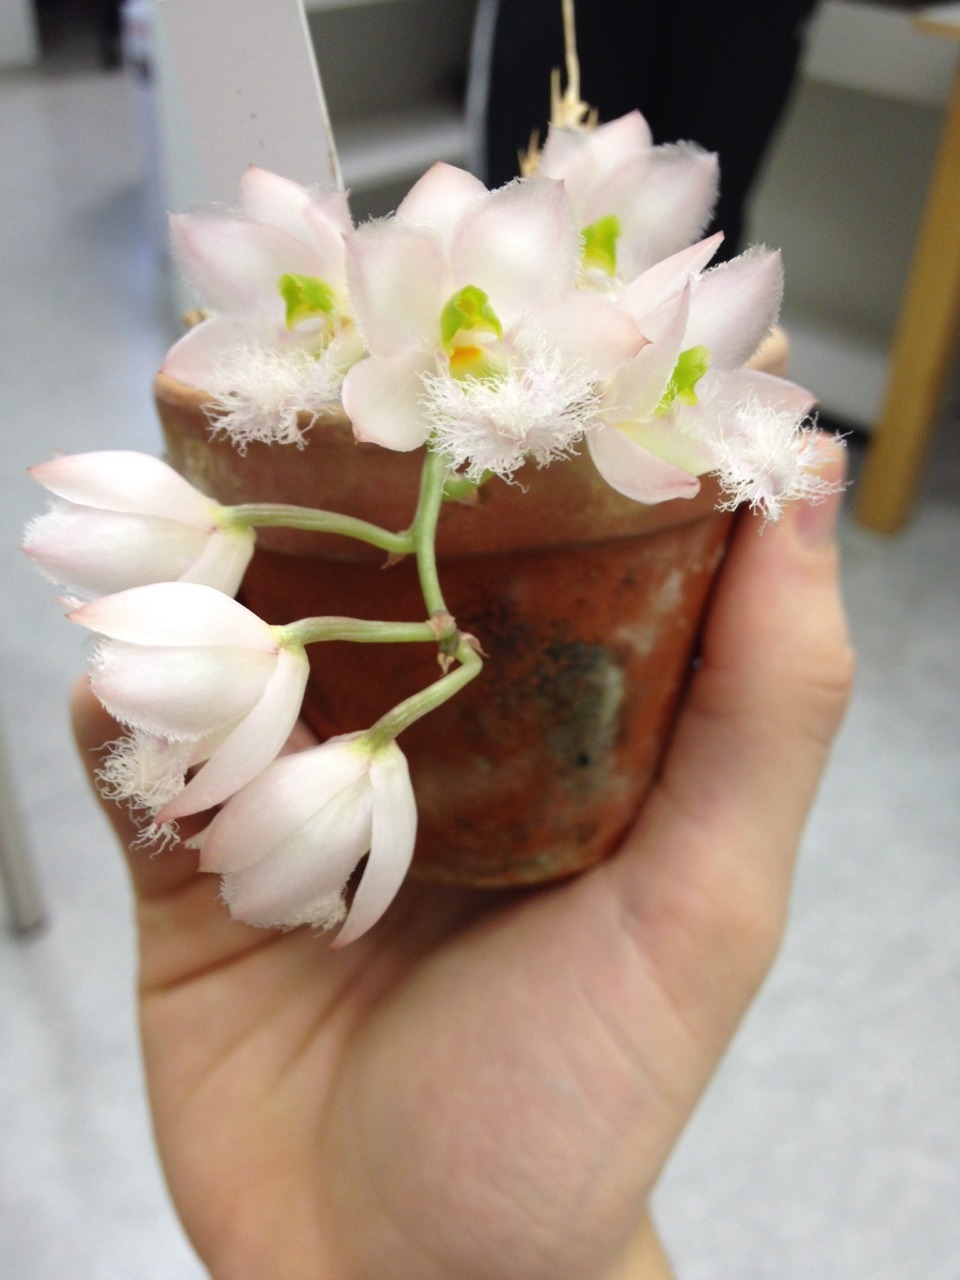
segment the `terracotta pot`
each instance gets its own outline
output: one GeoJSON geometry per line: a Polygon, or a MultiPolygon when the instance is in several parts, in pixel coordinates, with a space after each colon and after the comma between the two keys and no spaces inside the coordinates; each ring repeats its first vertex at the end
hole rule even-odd
{"type": "MultiPolygon", "coordinates": [[[[458,696],[403,734],[421,817],[414,869],[423,878],[483,885],[527,884],[570,874],[608,855],[631,824],[658,765],[690,663],[700,620],[731,524],[731,515],[715,513],[716,489],[706,482],[699,497],[646,508],[619,496],[602,481],[586,453],[541,471],[528,466],[511,486],[495,480],[483,487],[474,506],[444,504],[438,534],[441,585],[460,628],[477,636],[489,658],[480,677],[458,696]]],[[[171,464],[222,502],[281,501],[332,509],[399,530],[408,526],[415,508],[422,456],[357,445],[341,417],[314,425],[303,449],[253,444],[243,457],[227,442],[211,440],[202,395],[160,374],[154,388],[171,464]]],[[[383,554],[349,540],[289,530],[262,530],[241,598],[273,624],[317,614],[422,621],[424,611],[412,558],[385,568],[383,554]]],[[[438,677],[435,653],[428,645],[367,646],[333,643],[313,646],[305,717],[320,738],[365,728],[397,702],[438,677]]]]}

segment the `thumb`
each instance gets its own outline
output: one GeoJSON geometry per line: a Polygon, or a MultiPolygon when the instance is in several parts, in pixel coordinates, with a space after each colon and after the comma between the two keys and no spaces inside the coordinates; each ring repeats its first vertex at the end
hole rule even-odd
{"type": "Polygon", "coordinates": [[[842,498],[843,449],[834,443],[821,451],[820,475],[836,489],[822,502],[796,506],[778,524],[765,527],[755,514],[742,516],[721,574],[704,633],[701,662],[690,685],[661,774],[616,870],[629,910],[651,934],[663,969],[687,978],[703,993],[703,964],[711,966],[721,990],[737,992],[744,1007],[771,962],[781,935],[795,856],[803,828],[852,687],[853,661],[840,594],[834,529],[842,498]]]}

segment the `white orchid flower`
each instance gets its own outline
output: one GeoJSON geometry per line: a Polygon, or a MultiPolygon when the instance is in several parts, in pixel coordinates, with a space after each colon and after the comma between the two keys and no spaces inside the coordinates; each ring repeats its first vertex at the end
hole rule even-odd
{"type": "Polygon", "coordinates": [[[718,158],[691,143],[653,146],[651,132],[643,116],[636,110],[616,120],[588,129],[551,126],[537,166],[538,174],[563,181],[583,238],[583,283],[606,293],[615,293],[649,267],[691,243],[704,232],[716,200],[718,184],[718,158]]]}
{"type": "Polygon", "coordinates": [[[205,586],[187,583],[164,583],[134,588],[79,607],[67,617],[102,637],[91,664],[91,685],[100,702],[132,733],[115,745],[102,776],[112,797],[130,799],[153,814],[155,831],[176,819],[219,804],[262,771],[282,748],[299,714],[309,666],[303,646],[285,642],[281,628],[272,627],[230,597],[205,586]],[[198,765],[202,765],[185,785],[184,773],[198,765]]]}
{"type": "Polygon", "coordinates": [[[602,423],[587,439],[595,466],[612,487],[638,501],[652,503],[697,494],[700,474],[716,473],[732,505],[745,500],[775,518],[786,501],[817,492],[818,479],[809,470],[816,438],[803,424],[815,401],[809,392],[784,379],[742,368],[775,322],[783,287],[779,254],[756,248],[708,272],[702,270],[720,240],[716,235],[651,268],[628,287],[619,300],[649,341],[636,356],[627,361],[605,387],[599,415],[602,423]]]}
{"type": "Polygon", "coordinates": [[[171,217],[172,243],[182,271],[212,314],[173,345],[162,368],[165,373],[213,395],[217,406],[216,426],[242,444],[255,439],[299,442],[298,413],[320,414],[337,401],[344,373],[363,354],[346,291],[344,240],[352,225],[344,192],[318,193],[252,165],[241,180],[239,214],[204,212],[171,217]]]}
{"type": "Polygon", "coordinates": [[[381,917],[401,885],[413,855],[417,823],[417,812],[406,759],[394,741],[374,748],[362,734],[353,734],[278,760],[235,795],[194,842],[201,848],[200,870],[223,873],[222,893],[234,917],[255,925],[289,928],[306,923],[327,930],[346,918],[334,945],[341,946],[358,939],[381,917]],[[370,854],[348,914],[344,902],[344,887],[362,858],[370,854]]]}
{"type": "Polygon", "coordinates": [[[415,184],[393,217],[359,229],[348,242],[348,277],[357,319],[371,355],[351,368],[343,384],[343,403],[358,439],[405,452],[427,442],[474,478],[489,470],[508,477],[528,456],[542,464],[568,451],[591,422],[597,380],[638,349],[642,341],[634,323],[607,300],[576,289],[581,241],[562,184],[540,179],[517,181],[492,192],[467,172],[439,162],[415,184]]]}
{"type": "Polygon", "coordinates": [[[165,463],[151,456],[130,451],[104,451],[60,457],[30,469],[30,475],[58,499],[50,511],[28,523],[23,548],[38,570],[60,585],[87,597],[109,595],[132,587],[164,581],[198,582],[232,596],[237,591],[254,549],[254,531],[232,524],[220,505],[196,489],[165,463]]]}

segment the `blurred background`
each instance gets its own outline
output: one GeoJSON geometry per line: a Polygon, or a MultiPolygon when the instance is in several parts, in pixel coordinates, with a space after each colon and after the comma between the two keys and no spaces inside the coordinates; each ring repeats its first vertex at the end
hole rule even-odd
{"type": "MultiPolygon", "coordinates": [[[[68,737],[64,699],[83,662],[83,644],[16,550],[23,523],[46,505],[25,470],[58,450],[162,449],[149,389],[187,301],[166,260],[163,212],[210,198],[151,2],[115,6],[92,0],[0,0],[0,189],[4,214],[0,303],[0,721],[8,762],[0,831],[28,855],[20,902],[45,920],[21,933],[11,911],[0,922],[0,1272],[12,1280],[198,1280],[203,1275],[167,1203],[143,1100],[133,1010],[134,956],[127,887],[108,833],[85,789],[68,737]]],[[[960,397],[954,368],[938,411],[936,433],[912,518],[894,539],[843,519],[844,583],[860,665],[858,687],[804,844],[788,935],[779,962],[679,1148],[657,1193],[656,1212],[680,1280],[955,1279],[960,1275],[960,641],[960,397]]],[[[796,83],[746,207],[747,239],[784,247],[793,375],[820,394],[825,419],[846,429],[856,479],[882,402],[890,351],[952,82],[958,43],[919,33],[906,6],[824,0],[804,33],[796,83]]],[[[308,0],[308,23],[356,217],[385,212],[433,159],[477,163],[480,98],[468,61],[485,38],[473,0],[308,0]]]]}

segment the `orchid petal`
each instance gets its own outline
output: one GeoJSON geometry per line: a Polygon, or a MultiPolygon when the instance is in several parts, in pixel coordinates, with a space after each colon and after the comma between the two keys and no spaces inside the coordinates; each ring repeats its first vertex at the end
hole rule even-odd
{"type": "Polygon", "coordinates": [[[425,352],[417,348],[410,348],[386,358],[371,357],[359,362],[348,371],[342,386],[342,402],[357,439],[402,452],[417,448],[425,442],[429,429],[421,403],[423,391],[422,375],[436,369],[436,359],[432,352],[425,352]]]}
{"type": "Polygon", "coordinates": [[[346,749],[343,740],[330,742],[277,760],[239,791],[219,813],[204,833],[200,863],[200,870],[211,872],[235,871],[269,856],[296,833],[335,795],[366,775],[370,758],[362,751],[346,749]]]}
{"type": "MultiPolygon", "coordinates": [[[[687,142],[653,148],[641,190],[630,199],[624,185],[621,200],[616,207],[622,223],[619,270],[628,279],[638,271],[672,254],[700,236],[708,223],[717,197],[719,169],[717,156],[687,142]]],[[[618,194],[616,180],[612,175],[601,191],[612,201],[618,194]]]]}
{"type": "MultiPolygon", "coordinates": [[[[211,534],[180,521],[66,505],[57,507],[29,523],[22,549],[44,576],[85,595],[100,596],[116,593],[135,586],[180,579],[206,558],[211,534]]],[[[209,583],[206,576],[193,579],[209,583]]]]}
{"type": "Polygon", "coordinates": [[[232,527],[224,529],[218,529],[209,535],[201,552],[187,569],[179,575],[177,580],[209,586],[229,596],[234,595],[240,586],[255,549],[255,534],[251,528],[232,527]]]}
{"type": "Polygon", "coordinates": [[[283,304],[277,289],[277,282],[283,274],[320,275],[326,265],[314,250],[285,231],[260,223],[249,222],[234,216],[214,213],[197,213],[170,216],[172,246],[184,274],[207,304],[222,312],[233,312],[262,307],[268,301],[282,314],[283,304]]]}
{"type": "Polygon", "coordinates": [[[619,300],[620,305],[642,325],[645,315],[681,292],[693,279],[697,278],[717,251],[723,239],[723,233],[716,234],[674,254],[646,270],[625,289],[619,300]]]}
{"type": "Polygon", "coordinates": [[[782,263],[779,252],[756,247],[706,272],[698,281],[692,297],[685,346],[703,345],[707,347],[714,367],[731,368],[743,364],[754,352],[775,323],[779,310],[783,287],[782,263]]]}
{"type": "Polygon", "coordinates": [[[150,455],[132,451],[114,450],[63,456],[31,468],[28,473],[44,487],[57,496],[77,504],[117,512],[127,512],[181,520],[208,527],[217,504],[190,484],[167,464],[150,455]]]}
{"type": "Polygon", "coordinates": [[[711,469],[713,456],[709,448],[697,431],[697,408],[689,409],[682,405],[675,414],[668,416],[652,415],[641,421],[622,424],[621,429],[628,440],[661,460],[694,476],[700,476],[711,469]]]}
{"type": "Polygon", "coordinates": [[[503,186],[467,211],[456,228],[450,253],[455,287],[472,284],[484,289],[505,326],[524,310],[555,303],[575,285],[580,266],[580,236],[561,182],[533,178],[503,186]]]}
{"type": "Polygon", "coordinates": [[[343,237],[352,227],[346,192],[318,193],[260,167],[251,165],[241,180],[240,188],[242,209],[250,218],[274,227],[302,241],[314,250],[323,266],[316,274],[329,281],[334,277],[339,281],[343,276],[343,237]]]}
{"type": "Polygon", "coordinates": [[[224,350],[250,342],[250,333],[247,325],[230,316],[215,315],[209,317],[187,331],[168,351],[161,369],[163,373],[188,385],[206,391],[217,391],[223,379],[221,366],[224,350]]]}
{"type": "Polygon", "coordinates": [[[587,436],[588,449],[598,471],[610,486],[627,497],[646,504],[653,504],[676,498],[692,498],[698,492],[700,485],[696,477],[651,453],[630,439],[620,430],[610,426],[598,428],[587,436]]]}
{"type": "Polygon", "coordinates": [[[205,737],[233,724],[261,699],[276,667],[276,657],[263,651],[224,646],[160,647],[133,645],[120,641],[108,641],[100,647],[92,665],[91,685],[99,701],[121,722],[150,733],[174,739],[205,737]]]}
{"type": "Polygon", "coordinates": [[[372,354],[379,356],[394,355],[411,344],[437,346],[440,342],[440,313],[450,291],[440,240],[436,233],[427,227],[412,226],[392,221],[368,224],[351,236],[347,243],[347,274],[357,322],[372,354]]]}
{"type": "Polygon", "coordinates": [[[613,425],[641,420],[654,413],[661,401],[672,377],[682,345],[687,321],[689,290],[685,290],[675,301],[668,302],[647,317],[647,336],[651,339],[634,357],[625,363],[604,394],[601,416],[613,425]]]}
{"type": "Polygon", "coordinates": [[[193,583],[167,582],[132,588],[83,605],[68,614],[68,619],[109,638],[145,645],[182,645],[247,647],[272,652],[276,651],[276,640],[270,627],[256,615],[229,597],[210,587],[193,583]]]}
{"type": "Polygon", "coordinates": [[[275,858],[264,859],[238,872],[228,872],[223,879],[223,896],[234,919],[268,928],[295,928],[302,923],[323,929],[330,928],[344,918],[343,891],[359,859],[354,846],[365,840],[370,824],[370,795],[357,789],[357,795],[345,794],[330,801],[329,812],[318,813],[316,826],[310,831],[299,832],[291,847],[279,851],[275,858]],[[325,836],[332,826],[339,839],[332,842],[325,836]]]}
{"type": "Polygon", "coordinates": [[[457,222],[468,207],[487,194],[487,189],[481,181],[466,171],[443,162],[436,162],[413,186],[397,208],[395,217],[399,222],[426,226],[438,233],[444,246],[448,251],[453,232],[457,222]]]}
{"type": "Polygon", "coordinates": [[[818,399],[811,392],[786,379],[757,370],[740,368],[705,374],[702,383],[705,403],[711,405],[715,402],[710,390],[710,384],[715,379],[722,387],[717,393],[727,405],[752,400],[759,406],[790,414],[800,419],[808,415],[816,405],[818,399]]]}
{"type": "Polygon", "coordinates": [[[618,257],[623,245],[623,230],[641,218],[643,207],[648,197],[646,182],[649,160],[648,154],[630,158],[600,177],[595,176],[583,192],[579,192],[569,176],[564,178],[564,185],[575,208],[578,221],[582,227],[612,213],[619,221],[621,234],[618,244],[618,257]]]}
{"type": "Polygon", "coordinates": [[[156,815],[158,825],[206,809],[223,801],[262,771],[279,753],[298,718],[309,672],[309,665],[304,649],[283,647],[279,652],[275,670],[256,705],[244,717],[181,792],[156,815]]]}
{"type": "Polygon", "coordinates": [[[597,181],[622,165],[645,155],[652,149],[652,135],[648,124],[639,111],[634,111],[590,130],[550,127],[537,171],[547,177],[564,179],[575,205],[581,197],[580,184],[597,181]]]}
{"type": "Polygon", "coordinates": [[[592,292],[578,291],[549,310],[537,315],[531,324],[570,363],[581,362],[598,378],[607,377],[642,348],[646,340],[633,320],[611,301],[592,292]]]}
{"type": "Polygon", "coordinates": [[[328,798],[323,807],[317,807],[307,820],[268,855],[239,870],[225,873],[222,892],[234,917],[259,926],[288,928],[307,923],[327,927],[343,917],[343,892],[350,875],[370,845],[371,798],[368,780],[363,776],[328,798]]]}
{"type": "Polygon", "coordinates": [[[380,918],[394,898],[408,871],[414,850],[417,827],[417,810],[406,758],[396,743],[390,743],[375,754],[370,765],[370,781],[373,795],[372,836],[368,861],[346,920],[334,944],[337,949],[357,940],[380,918]]]}

